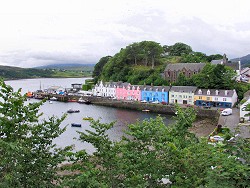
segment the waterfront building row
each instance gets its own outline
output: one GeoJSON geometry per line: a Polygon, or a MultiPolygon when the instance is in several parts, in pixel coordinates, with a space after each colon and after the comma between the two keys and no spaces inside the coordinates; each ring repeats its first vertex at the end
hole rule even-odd
{"type": "Polygon", "coordinates": [[[173,103],[190,105],[203,106],[207,106],[225,108],[230,108],[234,106],[238,99],[237,94],[235,90],[206,89],[200,89],[196,87],[192,86],[160,86],[138,85],[132,85],[126,82],[125,83],[121,82],[107,82],[105,83],[101,81],[96,84],[92,91],[94,96],[104,97],[108,97],[113,98],[119,100],[128,100],[150,102],[163,102],[173,104],[173,103]]]}

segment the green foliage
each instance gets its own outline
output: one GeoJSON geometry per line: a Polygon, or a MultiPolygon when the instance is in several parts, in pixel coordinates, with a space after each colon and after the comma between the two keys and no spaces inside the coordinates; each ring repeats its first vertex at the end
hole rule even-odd
{"type": "Polygon", "coordinates": [[[94,70],[92,76],[94,78],[94,82],[97,83],[98,79],[99,80],[104,66],[108,61],[111,57],[112,56],[105,56],[107,57],[102,57],[99,61],[94,67],[94,70]]]}
{"type": "Polygon", "coordinates": [[[192,48],[189,46],[183,43],[178,42],[171,46],[169,46],[169,55],[174,56],[180,56],[190,54],[192,52],[192,48]]]}
{"type": "Polygon", "coordinates": [[[207,88],[220,89],[233,89],[233,86],[235,82],[234,78],[236,74],[235,73],[230,67],[227,67],[223,65],[219,64],[218,65],[206,64],[205,66],[200,73],[192,76],[192,81],[196,87],[203,88],[209,89],[207,88]]]}
{"type": "Polygon", "coordinates": [[[206,54],[199,52],[193,52],[191,53],[182,55],[182,62],[189,63],[197,63],[204,62],[202,63],[206,62],[210,62],[208,56],[207,58],[206,54]]]}
{"type": "Polygon", "coordinates": [[[70,148],[62,149],[57,149],[52,141],[64,132],[66,130],[59,127],[65,116],[59,119],[52,117],[47,120],[41,121],[37,119],[42,115],[38,113],[39,108],[42,104],[42,102],[36,103],[26,103],[26,97],[21,95],[20,91],[14,92],[12,88],[1,81],[0,84],[0,96],[1,100],[0,105],[0,158],[1,158],[0,165],[0,187],[55,187],[55,183],[58,183],[57,169],[58,165],[65,160],[65,151],[70,148]]]}
{"type": "Polygon", "coordinates": [[[238,187],[243,188],[249,186],[250,168],[250,148],[249,141],[240,138],[236,143],[232,144],[213,145],[207,144],[207,139],[199,139],[193,134],[188,131],[192,124],[195,118],[195,114],[193,108],[182,109],[176,105],[176,122],[170,126],[165,125],[161,117],[153,119],[149,119],[129,125],[125,135],[120,141],[114,141],[110,140],[107,134],[108,130],[113,127],[114,123],[104,124],[99,121],[91,121],[91,130],[86,130],[86,132],[80,132],[80,140],[91,143],[96,149],[92,155],[87,154],[86,151],[80,151],[76,153],[71,153],[70,156],[74,161],[73,165],[67,167],[66,170],[73,170],[72,174],[67,176],[63,182],[63,186],[67,187],[166,187],[167,185],[163,184],[162,178],[168,178],[171,182],[171,187],[179,188],[200,187],[238,187]]]}
{"type": "Polygon", "coordinates": [[[91,89],[92,88],[90,84],[83,84],[82,86],[82,90],[87,91],[91,89]]]}

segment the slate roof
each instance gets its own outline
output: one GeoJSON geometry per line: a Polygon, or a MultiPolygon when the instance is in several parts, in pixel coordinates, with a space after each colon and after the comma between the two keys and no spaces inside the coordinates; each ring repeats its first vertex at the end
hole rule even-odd
{"type": "Polygon", "coordinates": [[[222,64],[223,60],[224,59],[219,59],[221,60],[213,60],[212,59],[211,64],[215,65],[220,64],[222,64]]]}
{"type": "Polygon", "coordinates": [[[235,91],[236,90],[225,90],[217,89],[219,90],[215,89],[197,89],[195,93],[195,95],[200,95],[204,96],[205,95],[209,96],[213,96],[228,97],[232,97],[235,91]],[[209,90],[210,91],[210,95],[207,95],[207,91],[209,90]],[[203,91],[202,92],[202,94],[199,94],[199,90],[203,91]],[[216,95],[216,90],[219,91],[218,95],[216,95]],[[225,95],[225,91],[227,91],[227,95],[225,95]]]}
{"type": "Polygon", "coordinates": [[[177,63],[173,64],[168,64],[165,69],[165,71],[171,70],[172,71],[179,71],[183,69],[184,68],[188,70],[194,71],[198,71],[200,68],[200,70],[204,68],[203,67],[207,64],[203,63],[177,63]]]}
{"type": "Polygon", "coordinates": [[[170,90],[171,93],[171,91],[176,92],[185,92],[183,93],[188,92],[186,93],[190,92],[194,93],[196,91],[197,87],[193,86],[172,86],[170,90]]]}
{"type": "Polygon", "coordinates": [[[142,86],[141,90],[144,91],[157,91],[157,88],[159,92],[163,91],[161,90],[164,89],[164,91],[168,92],[170,89],[170,87],[168,86],[153,86],[145,85],[147,86],[142,86]]]}

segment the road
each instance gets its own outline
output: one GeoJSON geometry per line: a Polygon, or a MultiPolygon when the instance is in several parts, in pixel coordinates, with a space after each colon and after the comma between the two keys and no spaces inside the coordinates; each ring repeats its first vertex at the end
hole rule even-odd
{"type": "Polygon", "coordinates": [[[232,115],[226,116],[224,116],[220,115],[219,119],[218,124],[220,124],[224,127],[228,127],[230,129],[232,133],[236,134],[240,134],[241,137],[246,138],[250,138],[250,122],[244,123],[245,124],[241,123],[239,125],[240,115],[240,110],[237,108],[233,108],[233,112],[232,115]]]}

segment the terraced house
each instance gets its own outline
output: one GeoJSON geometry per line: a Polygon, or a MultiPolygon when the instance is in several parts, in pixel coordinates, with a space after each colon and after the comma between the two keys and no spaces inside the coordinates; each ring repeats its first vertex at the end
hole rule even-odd
{"type": "Polygon", "coordinates": [[[93,91],[93,95],[95,96],[108,97],[116,97],[116,89],[119,84],[121,84],[121,81],[120,83],[118,82],[109,82],[103,83],[105,82],[101,81],[100,82],[96,84],[92,91],[93,91]]]}
{"type": "Polygon", "coordinates": [[[141,100],[144,100],[150,102],[158,101],[160,102],[164,102],[168,103],[169,102],[168,97],[168,93],[170,89],[170,87],[168,86],[142,86],[141,96],[141,100]]]}
{"type": "Polygon", "coordinates": [[[170,90],[169,91],[169,103],[185,104],[194,105],[194,94],[197,88],[198,87],[190,86],[172,86],[170,90]]]}
{"type": "Polygon", "coordinates": [[[238,99],[238,98],[237,94],[235,90],[226,90],[208,89],[198,89],[196,90],[194,98],[196,107],[197,106],[207,106],[223,108],[230,108],[234,106],[238,99]]]}
{"type": "Polygon", "coordinates": [[[116,89],[116,96],[118,100],[129,100],[140,101],[141,99],[141,86],[137,85],[132,85],[129,83],[122,83],[118,85],[116,89]]]}

